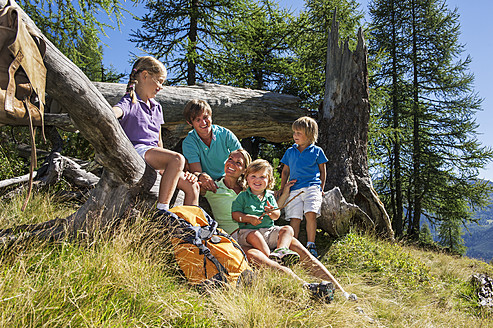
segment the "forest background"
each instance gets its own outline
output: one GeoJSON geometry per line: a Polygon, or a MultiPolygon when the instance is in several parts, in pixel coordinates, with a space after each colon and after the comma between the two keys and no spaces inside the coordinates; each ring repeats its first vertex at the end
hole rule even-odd
{"type": "MultiPolygon", "coordinates": [[[[430,242],[430,232],[423,223],[430,223],[439,243],[458,253],[464,253],[463,227],[476,219],[487,225],[492,223],[489,217],[473,216],[489,204],[491,187],[481,180],[487,177],[492,156],[489,142],[483,141],[477,120],[488,126],[487,114],[481,118],[481,107],[487,112],[487,101],[481,102],[482,94],[474,82],[473,73],[488,74],[488,63],[473,71],[467,49],[462,47],[460,10],[454,12],[455,2],[439,0],[394,2],[381,0],[370,1],[370,11],[355,1],[334,1],[312,0],[303,2],[269,1],[188,1],[123,3],[100,0],[74,5],[69,1],[58,7],[44,1],[18,2],[50,39],[94,81],[125,81],[135,55],[142,55],[138,48],[159,58],[170,68],[170,84],[189,84],[209,82],[289,93],[300,97],[304,108],[316,109],[323,95],[326,37],[333,10],[337,7],[342,37],[353,45],[357,27],[364,26],[369,46],[370,60],[372,119],[370,130],[370,159],[375,186],[381,196],[392,219],[397,236],[430,242]],[[197,21],[197,40],[190,40],[190,27],[197,21]],[[121,31],[110,32],[109,25],[120,23],[121,31]],[[202,11],[193,12],[193,4],[203,4],[202,11]],[[394,26],[395,37],[387,28],[394,26]],[[389,18],[395,19],[396,24],[390,24],[389,18]],[[135,15],[135,20],[126,10],[135,15]]],[[[468,40],[474,40],[486,30],[477,27],[468,40]]],[[[485,37],[481,39],[484,53],[492,42],[485,37]]],[[[487,15],[487,10],[478,10],[475,14],[487,15]]],[[[475,7],[468,3],[467,11],[475,7]]],[[[484,2],[483,9],[492,4],[484,2]]]]}

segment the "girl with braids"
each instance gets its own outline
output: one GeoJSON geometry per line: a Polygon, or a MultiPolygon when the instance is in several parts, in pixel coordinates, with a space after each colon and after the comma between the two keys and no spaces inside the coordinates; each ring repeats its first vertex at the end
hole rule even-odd
{"type": "Polygon", "coordinates": [[[162,108],[160,104],[154,99],[156,95],[162,88],[167,76],[166,67],[158,60],[149,56],[145,56],[138,59],[134,64],[130,74],[126,93],[113,108],[115,114],[128,137],[134,146],[137,152],[151,167],[160,172],[162,176],[160,186],[157,208],[167,210],[172,196],[177,187],[185,192],[184,205],[198,205],[198,200],[200,189],[196,176],[188,172],[184,172],[185,158],[180,154],[162,147],[161,126],[164,122],[162,108]]]}

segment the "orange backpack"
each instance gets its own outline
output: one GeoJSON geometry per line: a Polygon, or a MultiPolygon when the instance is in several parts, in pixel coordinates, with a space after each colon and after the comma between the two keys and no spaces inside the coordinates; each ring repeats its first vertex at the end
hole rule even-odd
{"type": "Polygon", "coordinates": [[[159,219],[171,233],[171,240],[174,247],[174,255],[180,268],[189,282],[194,285],[202,284],[206,285],[227,283],[235,285],[250,278],[253,273],[245,254],[237,242],[223,230],[217,227],[217,222],[213,219],[201,208],[197,206],[176,206],[167,211],[159,211],[159,219]]]}

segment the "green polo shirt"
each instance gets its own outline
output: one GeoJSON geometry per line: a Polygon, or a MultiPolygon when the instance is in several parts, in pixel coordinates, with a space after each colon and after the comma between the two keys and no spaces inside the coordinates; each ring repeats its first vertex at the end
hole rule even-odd
{"type": "MultiPolygon", "coordinates": [[[[252,193],[250,187],[245,191],[241,192],[233,202],[231,212],[241,212],[245,214],[249,214],[259,216],[264,212],[264,208],[268,205],[267,200],[271,206],[277,207],[277,203],[274,196],[273,192],[269,190],[265,191],[265,195],[262,200],[252,193]]],[[[240,229],[252,229],[269,228],[274,226],[274,221],[267,215],[263,215],[262,223],[256,226],[248,223],[238,223],[240,229]]]]}
{"type": "Polygon", "coordinates": [[[238,223],[232,219],[231,210],[232,206],[232,202],[237,198],[237,193],[233,190],[228,188],[224,183],[223,179],[216,182],[218,187],[216,193],[211,191],[207,191],[204,196],[208,201],[215,219],[218,223],[219,228],[221,228],[230,234],[235,231],[238,227],[238,223]]]}

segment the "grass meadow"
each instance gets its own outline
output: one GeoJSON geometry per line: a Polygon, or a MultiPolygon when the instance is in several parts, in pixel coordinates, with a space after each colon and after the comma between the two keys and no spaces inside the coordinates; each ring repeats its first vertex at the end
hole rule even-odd
{"type": "MultiPolygon", "coordinates": [[[[257,271],[257,277],[250,286],[202,291],[188,285],[174,264],[171,249],[161,231],[151,227],[145,214],[131,224],[92,236],[81,235],[76,239],[52,242],[21,238],[17,241],[0,241],[0,327],[317,327],[493,327],[493,315],[491,309],[479,309],[474,287],[470,284],[471,274],[486,273],[493,277],[493,266],[481,261],[418,249],[414,247],[378,240],[368,236],[352,233],[333,242],[324,254],[322,261],[350,293],[358,295],[358,302],[346,301],[338,291],[332,303],[323,305],[315,300],[294,281],[268,269],[257,271]]],[[[45,193],[35,193],[25,212],[20,212],[23,196],[0,204],[0,229],[66,216],[76,210],[77,205],[56,202],[53,196],[45,193]]],[[[294,271],[307,280],[314,281],[300,266],[295,266],[294,271]]]]}

